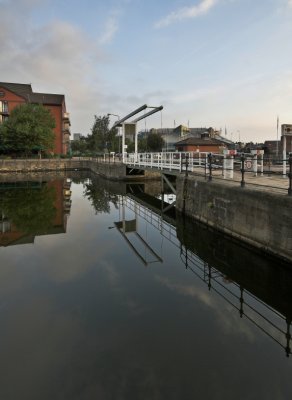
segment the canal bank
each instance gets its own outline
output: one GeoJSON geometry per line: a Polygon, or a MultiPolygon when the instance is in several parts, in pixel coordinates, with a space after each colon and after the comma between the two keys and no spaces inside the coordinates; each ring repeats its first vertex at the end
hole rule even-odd
{"type": "MultiPolygon", "coordinates": [[[[292,198],[272,190],[268,191],[260,188],[250,187],[241,188],[235,183],[224,181],[207,180],[202,176],[178,174],[176,178],[176,209],[187,217],[201,222],[235,239],[290,262],[292,261],[292,198]]],[[[135,170],[119,162],[107,162],[95,159],[52,159],[48,160],[0,160],[0,182],[6,181],[10,172],[15,176],[24,173],[30,176],[46,171],[56,172],[74,170],[90,171],[96,175],[115,181],[130,181],[160,179],[160,172],[151,170],[135,170]]]]}
{"type": "Polygon", "coordinates": [[[120,162],[110,158],[110,162],[97,158],[88,159],[88,158],[74,158],[72,159],[23,159],[19,160],[5,159],[0,160],[0,174],[15,173],[34,173],[52,171],[83,170],[91,171],[99,176],[101,176],[111,180],[120,181],[129,181],[145,179],[160,179],[160,174],[151,170],[139,171],[136,169],[130,168],[120,162]]]}
{"type": "Polygon", "coordinates": [[[214,181],[208,181],[201,177],[189,176],[186,178],[180,175],[177,179],[177,199],[176,206],[179,211],[186,216],[201,222],[234,238],[256,247],[264,251],[292,262],[292,197],[285,195],[280,195],[271,191],[266,191],[247,187],[242,188],[223,181],[218,182],[214,181]]]}

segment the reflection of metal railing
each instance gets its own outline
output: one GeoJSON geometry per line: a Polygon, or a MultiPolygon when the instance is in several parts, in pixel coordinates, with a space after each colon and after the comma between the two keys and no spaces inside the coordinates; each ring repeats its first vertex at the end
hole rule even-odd
{"type": "Polygon", "coordinates": [[[187,269],[191,270],[198,278],[208,285],[208,289],[213,290],[238,311],[241,318],[244,316],[255,325],[263,332],[280,345],[285,350],[287,357],[291,354],[290,342],[291,338],[290,329],[291,325],[291,321],[264,302],[245,289],[238,283],[231,281],[218,270],[205,262],[181,244],[181,258],[187,269]]]}
{"type": "Polygon", "coordinates": [[[163,237],[167,239],[173,244],[179,248],[179,242],[177,238],[176,232],[176,228],[172,225],[164,220],[157,214],[153,211],[148,209],[132,199],[127,196],[124,200],[126,207],[144,220],[158,230],[163,237]]]}
{"type": "Polygon", "coordinates": [[[176,230],[174,226],[163,220],[161,216],[130,198],[124,198],[125,206],[130,210],[134,212],[152,226],[159,231],[162,236],[168,240],[180,250],[181,259],[187,269],[193,273],[211,289],[235,309],[239,312],[240,318],[246,317],[251,322],[258,328],[284,349],[287,357],[291,354],[290,342],[291,340],[291,332],[290,334],[291,321],[283,315],[263,301],[255,296],[249,291],[245,290],[243,286],[236,282],[231,280],[216,268],[207,263],[181,243],[177,237],[176,230]]]}

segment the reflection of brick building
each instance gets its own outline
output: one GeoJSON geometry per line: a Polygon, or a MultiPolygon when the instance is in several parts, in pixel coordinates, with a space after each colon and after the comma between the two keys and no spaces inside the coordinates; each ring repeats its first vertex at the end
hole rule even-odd
{"type": "Polygon", "coordinates": [[[55,208],[56,212],[49,228],[44,231],[39,231],[34,234],[28,234],[19,230],[12,220],[10,220],[9,216],[6,216],[4,211],[0,209],[0,247],[5,246],[17,245],[30,243],[34,243],[35,236],[52,235],[66,232],[67,224],[67,219],[70,212],[71,202],[70,198],[71,194],[70,188],[71,182],[66,179],[64,180],[59,179],[47,183],[27,182],[18,182],[6,184],[0,186],[0,196],[1,194],[1,186],[3,189],[14,188],[21,188],[34,187],[34,190],[40,190],[43,185],[47,185],[48,188],[53,188],[55,195],[52,205],[55,208]]]}
{"type": "Polygon", "coordinates": [[[12,110],[17,106],[24,103],[28,103],[41,104],[50,111],[55,120],[56,126],[54,130],[55,136],[55,144],[53,150],[55,154],[66,154],[69,148],[70,124],[69,113],[66,112],[65,95],[56,94],[38,93],[33,92],[30,84],[24,84],[0,82],[0,123],[7,119],[12,110]]]}

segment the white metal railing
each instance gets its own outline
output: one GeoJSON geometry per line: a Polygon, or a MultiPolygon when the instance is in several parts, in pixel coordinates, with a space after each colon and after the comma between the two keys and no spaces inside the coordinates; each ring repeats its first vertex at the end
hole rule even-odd
{"type": "MultiPolygon", "coordinates": [[[[202,172],[208,173],[211,165],[212,170],[220,174],[225,178],[233,179],[234,170],[239,170],[241,167],[240,162],[241,164],[240,158],[234,159],[234,156],[229,154],[220,154],[205,152],[159,152],[154,153],[134,153],[124,154],[124,163],[136,167],[145,167],[171,171],[178,171],[182,172],[187,170],[191,172],[198,170],[202,172]],[[211,153],[211,159],[209,157],[211,153]]],[[[253,172],[255,177],[259,172],[263,176],[263,156],[250,155],[245,158],[245,172],[253,172]]]]}
{"type": "MultiPolygon", "coordinates": [[[[208,152],[162,152],[160,153],[146,153],[128,154],[124,159],[124,163],[128,164],[135,167],[145,167],[173,171],[187,171],[193,172],[196,170],[200,170],[203,172],[207,172],[209,165],[208,152]]],[[[231,179],[233,176],[233,156],[228,156],[221,154],[216,154],[212,153],[212,170],[222,170],[222,175],[230,175],[231,179]]]]}
{"type": "Polygon", "coordinates": [[[128,154],[124,157],[124,161],[126,164],[130,164],[134,166],[148,167],[153,168],[173,170],[177,170],[181,171],[186,169],[188,162],[188,169],[191,171],[198,167],[202,167],[204,168],[207,163],[207,158],[209,153],[185,152],[159,152],[154,153],[146,153],[128,154]]]}

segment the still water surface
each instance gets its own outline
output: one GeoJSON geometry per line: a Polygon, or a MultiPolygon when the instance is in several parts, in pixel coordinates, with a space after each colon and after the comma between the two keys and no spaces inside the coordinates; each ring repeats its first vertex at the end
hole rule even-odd
{"type": "Polygon", "coordinates": [[[180,217],[163,220],[154,211],[154,201],[146,208],[149,194],[158,196],[157,186],[149,184],[133,187],[71,174],[52,179],[49,175],[31,182],[8,182],[0,184],[0,210],[2,214],[0,236],[0,398],[4,400],[50,400],[69,399],[132,400],[252,399],[279,400],[292,398],[292,366],[289,334],[292,312],[292,276],[289,267],[238,246],[202,227],[180,217]]]}

